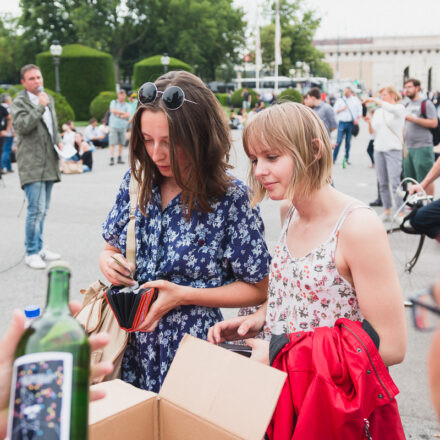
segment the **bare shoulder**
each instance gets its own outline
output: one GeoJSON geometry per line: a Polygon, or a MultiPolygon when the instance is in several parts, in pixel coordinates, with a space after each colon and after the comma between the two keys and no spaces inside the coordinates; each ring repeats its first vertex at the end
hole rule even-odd
{"type": "Polygon", "coordinates": [[[370,243],[371,241],[380,237],[386,238],[386,229],[374,210],[365,205],[362,204],[349,214],[341,228],[340,239],[347,243],[355,242],[359,244],[362,243],[370,243]]]}
{"type": "Polygon", "coordinates": [[[292,205],[291,201],[287,200],[283,200],[280,205],[280,212],[281,224],[283,225],[287,216],[288,212],[292,205]]]}

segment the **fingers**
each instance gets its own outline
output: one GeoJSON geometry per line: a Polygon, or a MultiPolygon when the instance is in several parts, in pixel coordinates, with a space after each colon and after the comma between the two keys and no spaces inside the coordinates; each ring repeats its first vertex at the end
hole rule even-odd
{"type": "Polygon", "coordinates": [[[99,400],[105,397],[106,396],[106,392],[104,390],[100,389],[90,389],[90,399],[91,403],[93,401],[99,400]]]}
{"type": "Polygon", "coordinates": [[[70,301],[69,304],[70,311],[73,317],[74,316],[81,310],[81,303],[78,301],[70,301]]]}
{"type": "Polygon", "coordinates": [[[106,361],[108,362],[101,362],[91,367],[90,375],[91,381],[92,383],[97,381],[101,378],[109,374],[113,371],[113,366],[112,362],[106,361]]]}
{"type": "Polygon", "coordinates": [[[12,319],[6,332],[0,342],[0,360],[3,359],[4,360],[13,359],[16,347],[24,331],[25,316],[21,310],[15,309],[13,313],[12,319]]]}
{"type": "Polygon", "coordinates": [[[108,344],[110,340],[110,335],[105,332],[101,332],[96,334],[89,337],[89,342],[91,351],[94,351],[104,347],[108,344]]]}
{"type": "Polygon", "coordinates": [[[248,332],[251,326],[249,321],[244,321],[240,326],[237,331],[237,333],[241,336],[245,336],[248,332]]]}

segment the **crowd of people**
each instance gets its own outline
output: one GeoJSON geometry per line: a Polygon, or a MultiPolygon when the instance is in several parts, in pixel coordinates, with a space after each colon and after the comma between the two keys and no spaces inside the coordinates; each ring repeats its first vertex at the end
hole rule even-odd
{"type": "MultiPolygon", "coordinates": [[[[372,438],[405,438],[394,397],[398,392],[386,367],[403,362],[406,350],[406,326],[402,294],[383,222],[390,221],[392,206],[399,207],[397,190],[402,172],[422,183],[409,189],[433,194],[432,183],[440,174],[440,158],[435,164],[431,131],[437,118],[434,104],[420,97],[420,82],[410,78],[405,84],[406,108],[401,103],[401,94],[391,85],[380,89],[380,99],[371,96],[361,100],[348,87],[331,108],[318,89],[311,89],[304,98],[304,104],[286,102],[266,107],[257,100],[255,114],[246,115],[251,103],[250,92],[243,91],[242,113],[235,115],[243,132],[243,146],[250,163],[249,186],[229,173],[230,123],[218,100],[199,78],[189,72],[168,72],[153,82],[144,83],[128,103],[122,89],[110,104],[109,133],[110,165],[123,164],[123,147],[129,132],[129,165],[103,226],[102,235],[106,243],[99,257],[99,267],[110,284],[131,286],[138,282],[145,288],[157,287],[159,294],[144,320],[131,335],[122,361],[121,376],[124,381],[146,390],[158,392],[185,332],[214,343],[246,339],[253,359],[286,371],[288,378],[268,431],[269,438],[290,438],[294,429],[309,429],[310,438],[355,438],[355,433],[370,432],[372,438]],[[368,205],[337,190],[332,184],[332,169],[345,138],[344,165],[350,165],[350,140],[363,117],[374,140],[374,160],[381,199],[385,209],[381,220],[368,205]],[[258,204],[266,197],[280,202],[281,235],[271,257],[267,248],[258,204]],[[337,418],[339,423],[324,423],[306,427],[301,410],[309,405],[301,396],[310,391],[324,421],[337,418]],[[135,266],[127,261],[127,229],[135,217],[136,259],[135,266]],[[224,321],[220,308],[257,306],[256,312],[224,321]],[[138,206],[130,208],[130,182],[138,182],[138,206]],[[332,386],[316,388],[317,379],[331,373],[332,386]],[[370,396],[381,386],[387,395],[370,396]],[[356,398],[342,391],[356,388],[356,398]],[[366,401],[370,410],[358,418],[366,401]],[[337,129],[336,143],[332,144],[330,135],[337,129]]],[[[78,154],[66,163],[92,169],[91,149],[105,144],[106,134],[92,118],[83,136],[76,132],[72,123],[66,123],[60,138],[52,99],[41,90],[43,79],[37,65],[23,66],[21,76],[25,90],[11,103],[12,126],[18,136],[17,160],[20,182],[28,200],[26,224],[26,264],[35,269],[60,256],[44,248],[42,235],[53,183],[60,181],[60,163],[53,145],[74,144],[78,154]]],[[[439,237],[438,209],[413,220],[424,223],[427,236],[439,237]],[[438,219],[435,225],[425,223],[425,218],[438,219]]],[[[433,354],[430,364],[434,402],[438,405],[439,368],[433,354]]],[[[440,283],[432,295],[435,303],[428,312],[440,314],[440,283]]],[[[0,362],[10,364],[12,351],[9,346],[0,362]]],[[[14,327],[20,327],[20,317],[14,317],[14,327]]]]}

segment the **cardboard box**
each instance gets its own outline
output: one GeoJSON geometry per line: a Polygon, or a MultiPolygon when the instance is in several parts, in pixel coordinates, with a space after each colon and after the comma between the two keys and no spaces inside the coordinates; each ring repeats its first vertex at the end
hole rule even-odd
{"type": "Polygon", "coordinates": [[[159,394],[138,389],[119,380],[114,380],[93,386],[107,390],[106,398],[90,403],[89,426],[89,440],[220,440],[233,439],[262,440],[273,412],[286,377],[285,373],[259,363],[199,339],[185,335],[176,354],[159,394]]]}

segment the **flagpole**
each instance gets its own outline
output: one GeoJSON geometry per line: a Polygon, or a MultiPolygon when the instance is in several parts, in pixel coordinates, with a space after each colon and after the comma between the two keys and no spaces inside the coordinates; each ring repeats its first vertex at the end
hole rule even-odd
{"type": "Polygon", "coordinates": [[[274,43],[275,49],[275,92],[278,93],[278,65],[282,64],[280,43],[281,39],[280,17],[279,6],[279,0],[276,0],[276,5],[275,28],[275,45],[274,43]]]}
{"type": "Polygon", "coordinates": [[[258,90],[260,86],[260,81],[259,76],[262,63],[261,56],[261,44],[260,40],[259,21],[259,10],[258,8],[259,6],[257,1],[256,8],[256,50],[255,55],[256,77],[256,89],[258,90]]]}

